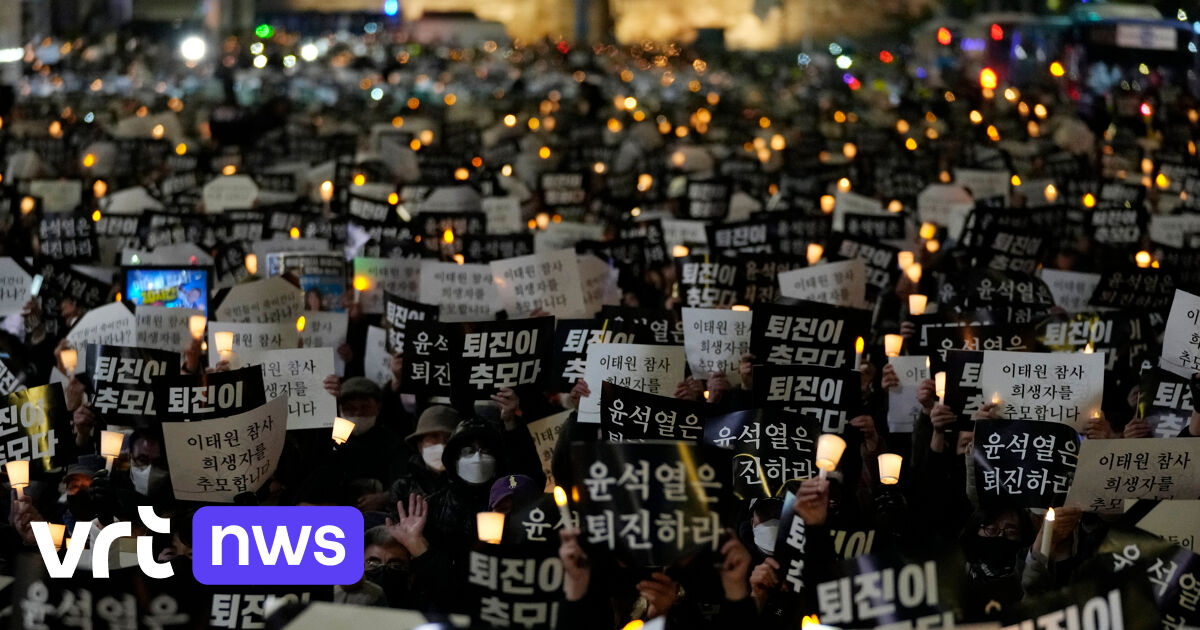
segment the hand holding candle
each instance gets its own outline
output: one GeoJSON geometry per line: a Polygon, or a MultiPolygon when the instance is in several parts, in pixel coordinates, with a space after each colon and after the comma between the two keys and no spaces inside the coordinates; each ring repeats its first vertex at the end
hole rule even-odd
{"type": "Polygon", "coordinates": [[[910,294],[908,299],[910,315],[918,316],[924,314],[927,306],[928,299],[926,295],[920,294],[910,294]]]}
{"type": "Polygon", "coordinates": [[[893,485],[898,484],[903,459],[901,455],[890,453],[883,453],[878,456],[879,476],[881,485],[893,485]]]}
{"type": "Polygon", "coordinates": [[[816,457],[816,464],[820,471],[818,476],[822,480],[826,478],[829,471],[835,470],[846,447],[846,442],[839,436],[832,434],[823,434],[818,438],[816,457]]]}
{"type": "Polygon", "coordinates": [[[77,363],[77,350],[70,348],[65,348],[60,353],[60,358],[64,372],[68,377],[74,374],[77,363]]]}
{"type": "Polygon", "coordinates": [[[14,460],[5,463],[5,469],[9,482],[10,486],[16,490],[18,498],[23,497],[23,489],[29,485],[29,460],[14,460]]]}
{"type": "Polygon", "coordinates": [[[862,364],[862,357],[865,344],[863,337],[857,337],[855,344],[856,357],[855,360],[854,369],[859,369],[862,364]]]}
{"type": "Polygon", "coordinates": [[[332,430],[332,439],[339,445],[345,443],[351,435],[355,427],[355,423],[345,418],[340,417],[336,417],[332,430]]]}
{"type": "Polygon", "coordinates": [[[480,541],[492,544],[500,544],[503,536],[503,529],[505,517],[505,513],[495,512],[479,512],[477,515],[477,522],[478,536],[480,541]]]}
{"type": "Polygon", "coordinates": [[[935,392],[937,396],[939,404],[944,404],[945,391],[946,387],[946,372],[942,371],[943,372],[938,372],[934,375],[935,387],[935,392]]]}
{"type": "Polygon", "coordinates": [[[203,336],[207,321],[205,315],[192,315],[189,319],[189,330],[194,340],[199,341],[203,336]]]}
{"type": "Polygon", "coordinates": [[[899,356],[902,348],[904,339],[902,335],[896,334],[886,334],[884,338],[884,345],[885,355],[890,358],[897,357],[899,356]]]}
{"type": "Polygon", "coordinates": [[[122,432],[105,430],[101,432],[100,454],[106,459],[106,470],[111,474],[114,461],[120,454],[125,436],[122,432]]]}

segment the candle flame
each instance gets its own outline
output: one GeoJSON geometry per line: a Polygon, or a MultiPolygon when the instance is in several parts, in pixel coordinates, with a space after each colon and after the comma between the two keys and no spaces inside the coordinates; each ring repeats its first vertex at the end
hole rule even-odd
{"type": "Polygon", "coordinates": [[[565,490],[560,486],[555,486],[553,493],[555,502],[559,507],[563,507],[567,505],[567,496],[565,490]]]}

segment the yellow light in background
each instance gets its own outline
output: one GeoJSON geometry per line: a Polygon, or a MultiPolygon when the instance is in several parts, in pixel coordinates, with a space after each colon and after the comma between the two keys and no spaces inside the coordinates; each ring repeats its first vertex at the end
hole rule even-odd
{"type": "Polygon", "coordinates": [[[548,159],[551,154],[550,148],[546,146],[543,146],[538,150],[538,154],[541,159],[548,159]]]}
{"type": "Polygon", "coordinates": [[[1152,173],[1154,169],[1154,165],[1152,161],[1148,158],[1143,158],[1140,164],[1141,170],[1143,174],[1148,175],[1152,173]]]}
{"type": "Polygon", "coordinates": [[[635,207],[630,210],[630,215],[635,218],[640,216],[641,212],[642,212],[640,207],[635,207]]]}
{"type": "Polygon", "coordinates": [[[551,222],[551,218],[548,213],[542,212],[537,214],[534,221],[537,227],[541,229],[546,229],[551,222]]]}
{"type": "Polygon", "coordinates": [[[809,265],[814,265],[822,258],[824,249],[822,245],[817,243],[808,243],[806,251],[806,259],[809,265]]]}
{"type": "Polygon", "coordinates": [[[887,210],[892,213],[898,213],[903,211],[903,204],[897,199],[892,199],[887,206],[887,210]]]}
{"type": "Polygon", "coordinates": [[[839,124],[845,123],[847,121],[847,117],[845,113],[841,111],[836,111],[833,117],[835,122],[839,124]]]}
{"type": "Polygon", "coordinates": [[[770,127],[771,123],[770,119],[765,116],[759,118],[758,124],[761,128],[765,129],[770,127]]]}
{"type": "Polygon", "coordinates": [[[425,129],[420,132],[419,137],[423,145],[429,145],[433,143],[434,137],[434,132],[429,129],[425,129]]]}
{"type": "Polygon", "coordinates": [[[421,141],[415,138],[410,141],[409,145],[411,150],[416,151],[421,149],[422,145],[421,141]]]}
{"type": "Polygon", "coordinates": [[[29,214],[34,210],[36,203],[33,197],[29,196],[22,197],[20,204],[20,209],[22,214],[29,214]]]}
{"type": "Polygon", "coordinates": [[[506,177],[511,176],[513,171],[512,166],[508,164],[502,165],[501,171],[502,175],[506,177]]]}
{"type": "Polygon", "coordinates": [[[102,217],[101,210],[97,209],[93,211],[91,217],[93,222],[98,222],[102,217]]]}
{"type": "Polygon", "coordinates": [[[1136,265],[1140,268],[1147,268],[1151,265],[1152,257],[1148,251],[1142,250],[1135,255],[1135,259],[1136,265]]]}
{"type": "Polygon", "coordinates": [[[252,275],[257,274],[257,256],[253,253],[248,253],[244,259],[244,265],[247,271],[252,275]]]}
{"type": "Polygon", "coordinates": [[[989,138],[993,141],[999,141],[1000,137],[998,130],[994,125],[989,125],[987,128],[987,134],[989,138]]]}
{"type": "Polygon", "coordinates": [[[462,253],[458,253],[453,255],[453,259],[457,264],[461,265],[465,264],[465,257],[462,253]]]}
{"type": "Polygon", "coordinates": [[[83,168],[90,168],[95,165],[96,157],[93,153],[89,153],[84,156],[82,162],[83,168]]]}
{"type": "Polygon", "coordinates": [[[770,140],[770,148],[775,151],[783,151],[786,147],[786,142],[784,137],[780,134],[774,134],[770,140]]]}
{"type": "Polygon", "coordinates": [[[919,236],[924,239],[931,239],[936,236],[937,228],[936,224],[929,222],[925,222],[921,224],[919,231],[919,236]]]}
{"type": "Polygon", "coordinates": [[[456,102],[456,96],[452,93],[445,95],[444,100],[445,105],[449,106],[453,106],[456,102]]]}
{"type": "Polygon", "coordinates": [[[527,125],[530,130],[537,130],[540,126],[541,122],[537,117],[532,117],[527,121],[527,125]]]}
{"type": "Polygon", "coordinates": [[[1058,192],[1056,188],[1053,184],[1047,184],[1044,190],[1044,196],[1047,202],[1053,203],[1057,200],[1058,196],[1058,192]]]}
{"type": "Polygon", "coordinates": [[[903,119],[899,119],[896,124],[896,131],[901,135],[909,133],[910,126],[908,122],[903,119]]]}
{"type": "Polygon", "coordinates": [[[97,199],[104,197],[107,193],[108,187],[105,181],[101,179],[97,179],[93,184],[93,197],[97,199]]]}
{"type": "Polygon", "coordinates": [[[1019,91],[1013,88],[1008,88],[1004,90],[1004,96],[1007,101],[1011,102],[1015,102],[1020,96],[1019,91]]]}
{"type": "Polygon", "coordinates": [[[976,110],[972,110],[969,115],[970,121],[974,124],[980,124],[983,119],[982,114],[976,110]]]}
{"type": "Polygon", "coordinates": [[[1039,103],[1035,105],[1033,110],[1035,115],[1040,119],[1045,119],[1048,114],[1047,108],[1043,104],[1039,103]]]}
{"type": "Polygon", "coordinates": [[[394,128],[402,128],[404,124],[404,118],[400,116],[396,116],[392,119],[391,123],[394,128]]]}
{"type": "Polygon", "coordinates": [[[399,195],[395,192],[393,192],[388,195],[387,201],[389,205],[396,205],[399,201],[399,195]]]}
{"type": "Polygon", "coordinates": [[[620,132],[623,128],[622,123],[618,119],[614,118],[609,118],[606,125],[608,130],[612,133],[616,133],[620,132]]]}
{"type": "Polygon", "coordinates": [[[366,182],[366,178],[365,174],[359,173],[353,176],[353,184],[356,186],[363,186],[366,182]]]}
{"type": "Polygon", "coordinates": [[[951,175],[948,170],[944,170],[939,173],[939,181],[943,183],[949,183],[951,180],[951,175]]]}
{"type": "Polygon", "coordinates": [[[848,159],[854,159],[857,154],[857,146],[853,143],[848,142],[843,145],[842,151],[844,156],[848,159]]]}
{"type": "Polygon", "coordinates": [[[593,171],[597,174],[604,174],[606,171],[606,166],[604,162],[597,162],[593,164],[593,171]]]}
{"type": "Polygon", "coordinates": [[[624,108],[628,110],[632,110],[636,108],[638,103],[637,99],[632,96],[624,98],[623,102],[624,108]]]}
{"type": "Polygon", "coordinates": [[[906,250],[897,251],[897,263],[899,268],[904,271],[914,263],[915,256],[914,252],[906,250]]]}
{"type": "Polygon", "coordinates": [[[354,289],[361,292],[369,290],[370,284],[369,278],[363,275],[356,275],[353,280],[352,285],[354,289]]]}
{"type": "Polygon", "coordinates": [[[49,135],[55,138],[60,138],[62,135],[62,124],[58,121],[54,121],[49,124],[48,131],[49,135]]]}
{"type": "Polygon", "coordinates": [[[913,284],[919,283],[922,276],[922,271],[923,271],[921,263],[914,262],[905,269],[904,273],[913,284]]]}
{"type": "Polygon", "coordinates": [[[935,253],[940,250],[940,242],[935,239],[931,239],[926,241],[925,245],[925,249],[930,253],[935,253]]]}
{"type": "Polygon", "coordinates": [[[237,169],[235,165],[231,164],[226,164],[222,169],[222,174],[226,176],[231,176],[236,174],[237,169]]]}
{"type": "Polygon", "coordinates": [[[320,184],[319,189],[320,198],[325,202],[331,201],[333,194],[333,183],[329,180],[325,180],[320,184]]]}
{"type": "Polygon", "coordinates": [[[820,207],[823,213],[828,214],[833,212],[836,202],[835,196],[826,194],[820,197],[820,207]]]}
{"type": "Polygon", "coordinates": [[[1058,61],[1053,61],[1049,67],[1049,71],[1052,76],[1057,77],[1062,77],[1065,73],[1065,69],[1063,65],[1058,61]]]}
{"type": "Polygon", "coordinates": [[[905,146],[907,150],[914,151],[917,149],[917,143],[915,139],[911,138],[907,138],[905,142],[905,146]]]}
{"type": "Polygon", "coordinates": [[[1022,183],[1021,179],[1018,174],[1013,174],[1010,179],[1011,186],[1016,187],[1020,187],[1022,183]]]}
{"type": "Polygon", "coordinates": [[[651,174],[643,173],[638,176],[637,185],[638,192],[647,192],[653,185],[653,178],[651,174]]]}
{"type": "Polygon", "coordinates": [[[299,227],[293,226],[289,231],[289,235],[291,239],[296,239],[300,238],[300,231],[299,227]]]}
{"type": "Polygon", "coordinates": [[[459,181],[464,181],[468,179],[470,175],[469,170],[463,167],[460,167],[454,170],[454,178],[459,181]]]}
{"type": "Polygon", "coordinates": [[[1087,208],[1093,208],[1096,204],[1096,200],[1095,196],[1091,193],[1087,193],[1083,196],[1082,201],[1083,205],[1087,208]]]}
{"type": "Polygon", "coordinates": [[[680,125],[675,128],[674,132],[676,137],[683,138],[687,136],[689,132],[687,127],[680,125]]]}
{"type": "Polygon", "coordinates": [[[442,237],[443,242],[447,244],[451,244],[454,242],[455,238],[453,231],[449,228],[444,230],[442,237]]]}
{"type": "Polygon", "coordinates": [[[1035,121],[1031,120],[1027,124],[1027,133],[1030,137],[1035,138],[1039,137],[1040,133],[1040,127],[1035,121]]]}
{"type": "Polygon", "coordinates": [[[156,124],[152,129],[151,134],[154,139],[160,139],[164,136],[165,132],[165,127],[161,124],[156,124]]]}
{"type": "Polygon", "coordinates": [[[503,124],[508,127],[514,127],[517,123],[517,118],[514,114],[509,114],[503,117],[503,124]]]}
{"type": "Polygon", "coordinates": [[[672,250],[672,256],[675,258],[680,258],[685,257],[689,255],[689,248],[685,245],[679,244],[681,245],[675,245],[672,250]]]}
{"type": "Polygon", "coordinates": [[[187,154],[188,148],[185,143],[179,143],[175,148],[175,153],[179,156],[183,156],[187,154]]]}
{"type": "Polygon", "coordinates": [[[297,318],[296,324],[296,330],[302,333],[306,326],[306,317],[302,315],[297,318]]]}
{"type": "Polygon", "coordinates": [[[851,182],[847,177],[843,177],[838,180],[837,185],[837,189],[841,192],[849,192],[851,189],[851,182]]]}
{"type": "Polygon", "coordinates": [[[1168,188],[1170,183],[1168,177],[1164,173],[1160,173],[1155,177],[1155,182],[1159,189],[1164,189],[1168,188]]]}
{"type": "Polygon", "coordinates": [[[406,106],[410,109],[416,110],[420,105],[420,100],[416,97],[410,97],[406,102],[406,106]]]}
{"type": "Polygon", "coordinates": [[[1018,104],[1018,111],[1021,116],[1028,116],[1030,112],[1029,106],[1023,101],[1018,104]]]}

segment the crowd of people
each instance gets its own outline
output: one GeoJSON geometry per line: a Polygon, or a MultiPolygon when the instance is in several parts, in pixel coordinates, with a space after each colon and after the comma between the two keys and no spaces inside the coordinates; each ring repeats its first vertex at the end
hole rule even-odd
{"type": "MultiPolygon", "coordinates": [[[[1072,421],[1074,442],[1200,437],[1200,411],[1178,405],[1176,432],[1154,415],[1159,359],[1181,352],[1161,345],[1174,292],[1195,287],[1193,184],[1200,182],[1195,99],[1152,72],[1110,94],[1078,95],[1083,67],[1044,73],[1033,85],[981,85],[973,71],[920,66],[902,51],[865,53],[847,71],[826,58],[701,54],[678,45],[574,46],[562,41],[433,48],[393,41],[382,33],[309,42],[284,33],[211,42],[206,59],[182,63],[168,41],[47,41],[28,46],[15,104],[0,119],[2,252],[42,284],[3,323],[6,395],[47,385],[61,389],[68,416],[46,468],[13,488],[0,541],[0,574],[22,575],[22,558],[38,558],[33,522],[91,523],[91,537],[116,521],[134,521],[140,504],[171,520],[172,534],[155,536],[154,554],[190,580],[191,517],[205,502],[175,496],[184,483],[163,421],[148,417],[114,424],[80,359],[93,351],[70,331],[90,313],[126,297],[120,269],[158,252],[187,251],[184,259],[156,258],[153,265],[208,264],[214,281],[181,297],[180,307],[206,308],[210,327],[229,288],[269,280],[265,252],[293,252],[290,242],[322,241],[346,263],[339,287],[308,287],[294,268],[279,271],[302,297],[304,313],[344,312],[345,337],[326,341],[338,365],[321,383],[353,431],[335,442],[328,428],[290,430],[268,476],[231,496],[236,505],[354,506],[366,526],[363,579],[332,589],[333,602],[470,616],[483,627],[614,628],[665,617],[667,627],[798,627],[831,608],[827,587],[865,558],[924,559],[949,554],[959,573],[938,575],[934,610],[960,623],[1012,621],[1013,612],[1064,593],[1095,577],[1113,532],[1137,525],[1128,515],[1048,502],[980,500],[977,422],[1040,419],[1004,411],[1005,391],[966,403],[932,373],[947,371],[947,349],[1105,352],[1101,406],[1072,421]],[[682,346],[684,308],[759,314],[767,304],[838,318],[780,288],[780,274],[861,258],[846,243],[885,254],[863,262],[867,282],[844,281],[865,295],[825,299],[862,317],[862,346],[824,366],[851,375],[854,393],[841,401],[843,456],[802,466],[808,475],[759,471],[760,491],[750,494],[726,461],[720,538],[659,564],[621,547],[596,544],[585,446],[616,440],[585,406],[604,395],[590,365],[562,379],[573,360],[554,339],[539,376],[464,398],[456,364],[469,363],[470,351],[444,357],[449,390],[413,371],[413,320],[380,369],[370,329],[392,325],[379,288],[359,286],[356,259],[421,260],[470,266],[565,248],[604,260],[597,293],[579,312],[551,299],[521,311],[493,293],[463,296],[461,280],[401,297],[442,296],[441,320],[462,323],[453,308],[479,308],[477,321],[583,320],[593,341],[655,345],[649,321],[666,321],[682,346]],[[562,562],[549,617],[500,621],[472,592],[481,551],[562,562]],[[542,540],[508,528],[498,546],[485,540],[476,514],[495,511],[527,520],[532,505],[559,514],[549,491],[558,485],[571,497],[567,513],[542,540]],[[1094,327],[1097,321],[1119,332],[1072,345],[1050,340],[1047,325],[1094,327]],[[245,174],[259,184],[247,207],[211,184],[245,174]],[[1063,292],[1044,270],[1096,277],[1087,291],[1063,292]],[[489,214],[480,230],[464,227],[495,198],[514,200],[511,215],[489,214]],[[881,483],[880,454],[903,456],[897,483],[881,483]],[[896,355],[934,359],[916,379],[893,364],[896,355]],[[105,459],[102,433],[125,433],[119,457],[105,459]],[[369,217],[355,209],[358,198],[382,204],[387,216],[369,217]],[[780,556],[801,520],[801,555],[780,556]],[[868,531],[871,543],[851,554],[843,538],[868,531]],[[688,264],[737,267],[729,277],[692,268],[688,264]],[[1160,278],[1166,296],[1147,280],[1121,286],[1120,277],[1160,278]],[[910,399],[911,421],[900,424],[895,407],[910,399]],[[121,232],[112,220],[133,215],[137,229],[121,232]],[[939,343],[934,328],[964,323],[939,343]],[[903,352],[884,347],[890,334],[903,337],[903,352]],[[558,416],[548,440],[537,421],[558,416]],[[1095,215],[1122,221],[1130,239],[1095,215]],[[266,176],[292,177],[268,190],[266,176]],[[1002,344],[985,341],[1003,328],[1002,344]]],[[[693,353],[679,382],[630,387],[691,404],[709,419],[750,411],[762,421],[808,422],[777,407],[764,407],[766,368],[782,362],[746,347],[703,372],[693,353]]],[[[1147,610],[1126,602],[1124,627],[1179,627],[1200,625],[1194,602],[1168,606],[1161,591],[1147,610]]],[[[199,334],[176,347],[180,375],[216,375],[240,368],[199,334]]],[[[8,590],[15,627],[67,627],[61,612],[33,612],[21,580],[8,590]]],[[[218,598],[192,582],[180,600],[197,626],[264,627],[218,623],[218,598]]],[[[532,294],[556,296],[569,277],[548,267],[532,294]]],[[[845,625],[930,625],[900,614],[845,625]]],[[[1172,598],[1197,582],[1182,570],[1167,578],[1172,598]]],[[[865,584],[857,578],[844,606],[862,608],[865,584]]],[[[906,592],[888,576],[878,606],[906,592]]],[[[713,345],[736,345],[733,332],[702,334],[713,345]]],[[[138,587],[139,620],[156,587],[138,587]]],[[[1124,579],[1153,589],[1147,577],[1126,572],[1124,579]]],[[[737,457],[767,455],[741,445],[737,457]]]]}

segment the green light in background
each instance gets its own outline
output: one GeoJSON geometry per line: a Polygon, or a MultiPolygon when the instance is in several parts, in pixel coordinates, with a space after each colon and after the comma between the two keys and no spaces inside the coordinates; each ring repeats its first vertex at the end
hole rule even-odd
{"type": "Polygon", "coordinates": [[[260,38],[266,39],[272,37],[274,33],[274,30],[272,26],[266,23],[258,25],[255,29],[255,34],[260,38]]]}

